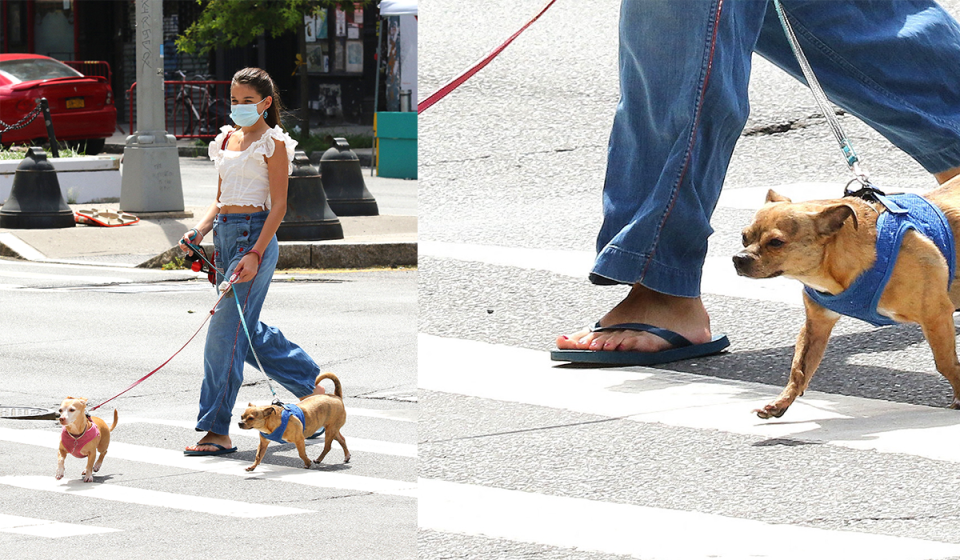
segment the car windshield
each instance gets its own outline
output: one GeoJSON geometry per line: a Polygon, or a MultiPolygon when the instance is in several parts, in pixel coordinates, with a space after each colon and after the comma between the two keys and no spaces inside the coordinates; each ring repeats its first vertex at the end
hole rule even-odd
{"type": "Polygon", "coordinates": [[[68,77],[78,77],[82,74],[56,60],[48,59],[17,59],[0,62],[0,70],[19,81],[29,81],[68,77]]]}

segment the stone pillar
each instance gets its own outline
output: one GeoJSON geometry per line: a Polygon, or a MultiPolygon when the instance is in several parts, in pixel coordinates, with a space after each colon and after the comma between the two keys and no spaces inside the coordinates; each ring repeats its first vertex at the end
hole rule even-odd
{"type": "Polygon", "coordinates": [[[126,139],[126,145],[124,149],[120,204],[121,210],[141,215],[155,213],[184,215],[184,204],[176,138],[165,131],[163,56],[162,0],[136,0],[136,74],[137,130],[126,139]]]}

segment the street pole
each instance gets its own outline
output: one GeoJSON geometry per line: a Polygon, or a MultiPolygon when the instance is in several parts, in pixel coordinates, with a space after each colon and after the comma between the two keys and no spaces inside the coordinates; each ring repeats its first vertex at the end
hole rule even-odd
{"type": "Polygon", "coordinates": [[[163,55],[162,0],[136,0],[136,68],[137,120],[138,130],[126,139],[123,158],[120,204],[122,210],[139,214],[160,213],[177,213],[183,216],[184,204],[176,138],[165,130],[163,55]]]}
{"type": "Polygon", "coordinates": [[[303,57],[303,64],[299,65],[300,77],[300,101],[301,105],[300,114],[300,123],[302,138],[307,139],[310,131],[309,118],[309,84],[307,75],[306,56],[306,37],[305,26],[302,17],[298,27],[298,48],[303,57]]]}

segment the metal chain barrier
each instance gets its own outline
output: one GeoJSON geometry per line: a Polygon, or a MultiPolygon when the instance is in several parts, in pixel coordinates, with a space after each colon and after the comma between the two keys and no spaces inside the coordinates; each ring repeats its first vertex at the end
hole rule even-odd
{"type": "Polygon", "coordinates": [[[41,106],[38,104],[32,112],[28,114],[15,124],[10,125],[0,120],[0,139],[2,139],[2,134],[8,131],[22,129],[31,124],[36,117],[40,115],[41,111],[41,106]]]}

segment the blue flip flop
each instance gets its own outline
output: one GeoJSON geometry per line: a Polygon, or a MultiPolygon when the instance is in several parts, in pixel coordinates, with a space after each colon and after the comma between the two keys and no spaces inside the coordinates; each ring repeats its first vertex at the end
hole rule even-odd
{"type": "Polygon", "coordinates": [[[663,364],[685,359],[707,356],[718,353],[730,345],[726,335],[714,335],[710,341],[695,345],[689,340],[676,332],[642,323],[625,323],[601,327],[599,322],[591,329],[594,333],[618,330],[628,330],[651,333],[669,342],[674,347],[657,352],[586,350],[551,350],[551,360],[576,363],[609,365],[632,365],[645,366],[663,364]]]}
{"type": "Polygon", "coordinates": [[[237,447],[227,448],[219,444],[207,443],[199,444],[198,442],[197,446],[202,445],[211,446],[218,449],[212,451],[188,450],[184,450],[184,455],[193,456],[214,456],[232,453],[237,451],[237,447]]]}

